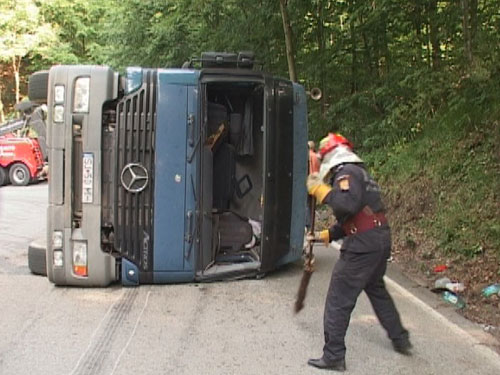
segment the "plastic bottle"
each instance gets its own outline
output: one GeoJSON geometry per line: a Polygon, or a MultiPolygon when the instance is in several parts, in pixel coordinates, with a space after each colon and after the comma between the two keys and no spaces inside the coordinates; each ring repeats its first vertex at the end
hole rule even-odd
{"type": "Polygon", "coordinates": [[[465,301],[459,296],[451,292],[447,291],[444,291],[442,295],[443,300],[455,306],[456,308],[461,309],[465,307],[465,301]]]}
{"type": "Polygon", "coordinates": [[[494,294],[499,294],[500,296],[500,283],[496,283],[484,288],[482,291],[482,295],[486,297],[489,297],[494,294]]]}
{"type": "Polygon", "coordinates": [[[454,293],[456,293],[463,292],[465,289],[465,287],[463,283],[455,282],[454,283],[450,282],[451,283],[446,283],[445,288],[454,293]]]}

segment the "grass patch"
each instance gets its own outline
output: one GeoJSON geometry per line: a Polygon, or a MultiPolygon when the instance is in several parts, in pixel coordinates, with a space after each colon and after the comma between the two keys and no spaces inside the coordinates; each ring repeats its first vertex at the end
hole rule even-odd
{"type": "MultiPolygon", "coordinates": [[[[482,97],[480,106],[467,100],[456,99],[453,105],[448,106],[431,120],[415,138],[410,141],[403,140],[383,149],[376,150],[365,157],[375,176],[388,191],[390,210],[407,210],[399,218],[424,231],[425,235],[433,238],[437,245],[435,251],[451,256],[461,256],[469,259],[485,253],[494,254],[500,259],[500,127],[497,119],[500,118],[500,104],[482,97]],[[478,108],[471,110],[472,103],[478,108]]],[[[401,233],[404,239],[408,233],[401,233]]]]}

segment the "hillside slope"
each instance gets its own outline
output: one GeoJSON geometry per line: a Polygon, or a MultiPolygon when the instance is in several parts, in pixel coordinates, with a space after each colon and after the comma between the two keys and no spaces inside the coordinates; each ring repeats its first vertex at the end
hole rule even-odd
{"type": "Polygon", "coordinates": [[[480,293],[485,286],[500,282],[500,99],[497,78],[481,82],[466,82],[446,98],[447,102],[422,128],[412,139],[372,152],[364,157],[383,188],[393,230],[394,259],[402,268],[431,288],[437,278],[446,277],[465,284],[465,291],[461,294],[467,304],[462,313],[473,321],[489,326],[490,331],[500,338],[500,296],[484,297],[480,293]],[[442,273],[433,272],[436,265],[446,265],[447,269],[442,273]]]}

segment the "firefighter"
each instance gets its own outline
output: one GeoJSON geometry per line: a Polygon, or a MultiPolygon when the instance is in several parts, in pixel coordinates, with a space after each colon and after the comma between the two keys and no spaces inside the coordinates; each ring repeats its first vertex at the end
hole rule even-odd
{"type": "Polygon", "coordinates": [[[363,162],[352,150],[352,145],[344,136],[331,133],[320,142],[320,153],[322,160],[319,173],[313,173],[308,176],[307,183],[308,192],[315,197],[318,203],[328,204],[332,209],[337,221],[330,229],[315,233],[309,240],[323,241],[327,243],[333,240],[343,239],[339,259],[334,268],[326,299],[324,315],[324,339],[323,356],[318,359],[309,359],[308,364],[317,368],[341,371],[345,371],[345,337],[351,314],[360,293],[364,290],[368,296],[378,319],[392,341],[393,348],[401,354],[410,355],[411,345],[408,332],[402,325],[399,314],[390,295],[386,289],[383,278],[391,249],[391,238],[389,225],[384,214],[385,208],[381,200],[380,189],[378,185],[364,168],[363,162]]]}

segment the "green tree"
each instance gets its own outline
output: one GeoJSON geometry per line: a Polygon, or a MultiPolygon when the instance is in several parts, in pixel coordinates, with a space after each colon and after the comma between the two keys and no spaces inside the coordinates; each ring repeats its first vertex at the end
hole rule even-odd
{"type": "Polygon", "coordinates": [[[286,48],[288,65],[289,76],[291,81],[295,82],[297,81],[297,77],[295,63],[295,51],[293,45],[293,39],[292,30],[289,18],[286,0],[280,0],[280,9],[282,17],[286,48]]]}
{"type": "Polygon", "coordinates": [[[200,52],[215,50],[232,51],[253,50],[261,62],[270,69],[281,74],[286,73],[286,57],[278,2],[274,0],[260,0],[252,2],[241,0],[226,0],[222,1],[206,0],[174,0],[166,1],[144,0],[111,0],[109,4],[106,20],[101,24],[102,38],[105,42],[100,44],[98,55],[107,63],[119,67],[134,65],[161,67],[179,66],[189,58],[200,56],[200,52]]]}
{"type": "MultiPolygon", "coordinates": [[[[9,0],[0,2],[0,12],[2,16],[0,19],[0,61],[9,65],[13,73],[14,82],[15,102],[18,103],[20,99],[20,70],[22,62],[29,54],[33,52],[54,40],[54,33],[50,24],[44,22],[40,15],[39,10],[34,1],[30,0],[9,0]]],[[[0,115],[3,119],[3,102],[0,106],[0,115]]]]}
{"type": "Polygon", "coordinates": [[[58,63],[79,63],[83,64],[92,63],[98,63],[102,62],[99,53],[101,49],[106,43],[105,29],[109,14],[113,10],[109,3],[98,0],[38,0],[41,13],[46,21],[53,25],[56,31],[59,45],[50,50],[51,55],[50,58],[58,63]]]}

